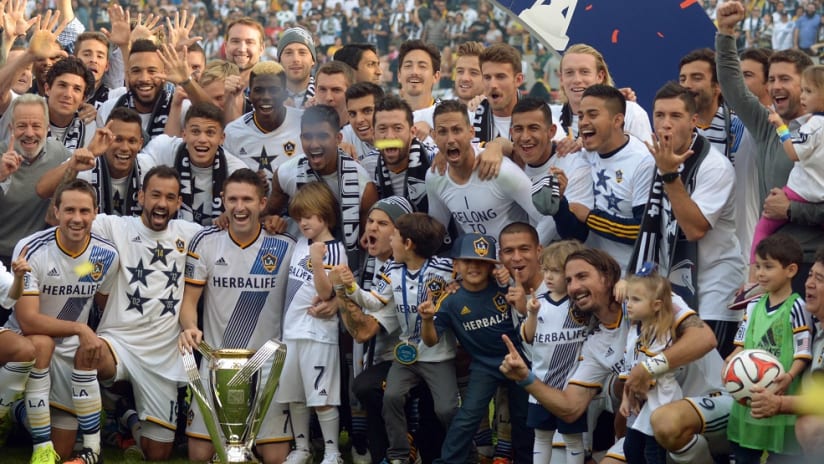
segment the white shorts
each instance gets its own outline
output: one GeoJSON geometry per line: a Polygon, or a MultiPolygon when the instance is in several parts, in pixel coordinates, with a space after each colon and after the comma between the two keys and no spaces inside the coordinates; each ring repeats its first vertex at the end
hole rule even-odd
{"type": "Polygon", "coordinates": [[[72,396],[72,387],[71,382],[74,365],[74,357],[77,349],[76,345],[67,346],[57,345],[54,350],[49,367],[49,372],[51,384],[50,401],[51,406],[76,416],[72,396]]]}
{"type": "MultiPolygon", "coordinates": [[[[293,435],[290,427],[289,416],[289,404],[282,404],[272,401],[262,422],[260,430],[255,443],[262,444],[292,441],[293,435]]],[[[192,397],[187,419],[186,436],[194,438],[210,440],[197,399],[192,397]]],[[[208,369],[205,362],[201,362],[200,373],[209,401],[211,401],[211,390],[208,386],[208,369]]],[[[261,389],[269,373],[269,366],[260,372],[261,380],[261,389]]],[[[285,378],[282,374],[281,380],[285,378]]]]}
{"type": "Polygon", "coordinates": [[[115,359],[116,367],[116,373],[114,378],[105,380],[104,386],[109,386],[116,381],[130,381],[134,393],[136,408],[140,420],[150,422],[171,431],[167,440],[152,437],[155,441],[170,442],[174,440],[178,410],[178,382],[169,379],[161,374],[152,366],[146,365],[142,362],[129,351],[129,347],[122,344],[116,339],[104,335],[100,337],[108,344],[115,359]]]}
{"type": "Polygon", "coordinates": [[[287,404],[291,402],[305,402],[307,407],[332,406],[340,405],[340,370],[338,345],[320,343],[310,340],[285,340],[287,351],[278,389],[275,395],[275,399],[278,403],[287,404]]]}

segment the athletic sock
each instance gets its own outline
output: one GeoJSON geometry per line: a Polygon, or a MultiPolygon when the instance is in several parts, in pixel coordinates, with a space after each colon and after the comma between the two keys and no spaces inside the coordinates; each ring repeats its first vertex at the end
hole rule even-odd
{"type": "Polygon", "coordinates": [[[310,413],[305,403],[294,402],[289,404],[290,415],[291,419],[293,432],[295,439],[295,449],[301,451],[310,451],[309,436],[309,431],[310,413]]]}
{"type": "Polygon", "coordinates": [[[577,433],[575,434],[562,434],[566,448],[566,464],[584,464],[585,460],[585,452],[583,438],[583,433],[577,433]]]}
{"type": "Polygon", "coordinates": [[[0,422],[5,417],[14,401],[23,393],[31,371],[34,365],[34,361],[26,362],[8,362],[0,368],[0,422]]]}
{"type": "Polygon", "coordinates": [[[680,449],[669,453],[670,458],[676,463],[711,462],[713,461],[706,438],[702,435],[696,433],[687,445],[680,449]]]}
{"type": "Polygon", "coordinates": [[[43,369],[35,368],[31,370],[25,392],[25,401],[29,423],[31,427],[31,432],[33,443],[38,444],[51,441],[51,430],[49,397],[51,385],[49,371],[49,367],[43,369]]]}
{"type": "Polygon", "coordinates": [[[340,431],[338,407],[334,406],[323,410],[316,409],[316,412],[324,441],[324,455],[328,456],[335,453],[340,453],[338,445],[338,440],[340,431]]]}
{"type": "Polygon", "coordinates": [[[100,452],[100,423],[102,403],[99,384],[97,380],[97,370],[85,370],[73,369],[71,381],[72,389],[72,399],[78,422],[78,430],[82,435],[84,448],[88,448],[98,453],[100,452]]]}
{"type": "Polygon", "coordinates": [[[551,461],[553,449],[553,442],[554,430],[545,430],[535,429],[534,432],[533,459],[534,464],[549,464],[551,461]]]}

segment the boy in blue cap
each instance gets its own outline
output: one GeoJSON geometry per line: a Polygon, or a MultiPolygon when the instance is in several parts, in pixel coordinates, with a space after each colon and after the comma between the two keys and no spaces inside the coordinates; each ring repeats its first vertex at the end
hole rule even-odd
{"type": "MultiPolygon", "coordinates": [[[[417,308],[422,320],[421,333],[422,340],[429,346],[435,345],[447,330],[451,331],[472,357],[468,389],[460,407],[447,432],[441,452],[441,457],[434,463],[455,463],[466,462],[474,434],[483,416],[488,414],[488,406],[499,385],[507,385],[513,436],[526,432],[528,396],[524,389],[504,377],[498,370],[509,349],[501,342],[501,336],[505,334],[512,340],[519,340],[511,316],[510,307],[506,300],[507,289],[498,287],[493,274],[497,262],[495,239],[490,236],[474,233],[459,236],[453,247],[454,270],[462,276],[461,287],[453,294],[445,293],[435,304],[430,297],[417,308]]],[[[515,448],[514,453],[515,462],[532,463],[532,448],[521,449],[515,448]]]]}

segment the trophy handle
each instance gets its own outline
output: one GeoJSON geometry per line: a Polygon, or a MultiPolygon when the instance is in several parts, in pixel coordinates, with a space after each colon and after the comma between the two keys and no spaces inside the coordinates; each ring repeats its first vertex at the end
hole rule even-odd
{"type": "Polygon", "coordinates": [[[251,423],[247,424],[247,432],[246,443],[248,447],[252,446],[262,425],[264,417],[269,408],[275,392],[277,389],[285,360],[286,352],[286,346],[282,342],[272,339],[262,346],[275,350],[269,354],[274,356],[269,374],[263,387],[256,396],[252,411],[249,417],[251,423]]]}
{"type": "Polygon", "coordinates": [[[228,462],[228,455],[224,444],[223,439],[217,426],[217,418],[214,410],[210,407],[208,398],[199,373],[193,354],[189,352],[185,352],[182,356],[185,370],[188,378],[188,382],[203,417],[205,425],[220,462],[228,462]]]}

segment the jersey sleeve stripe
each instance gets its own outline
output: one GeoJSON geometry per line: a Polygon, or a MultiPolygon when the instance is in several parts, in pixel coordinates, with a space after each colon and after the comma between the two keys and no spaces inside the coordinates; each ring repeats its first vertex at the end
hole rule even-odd
{"type": "Polygon", "coordinates": [[[388,300],[386,300],[379,295],[378,293],[373,290],[370,290],[371,295],[375,297],[377,299],[384,305],[388,304],[388,300]]]}
{"type": "Polygon", "coordinates": [[[568,381],[568,383],[569,384],[580,386],[586,388],[598,388],[598,389],[602,388],[602,384],[598,383],[591,383],[572,379],[568,381]]]}
{"type": "Polygon", "coordinates": [[[201,287],[206,285],[206,283],[208,282],[186,277],[188,278],[184,278],[185,283],[188,284],[197,286],[201,287]]]}

